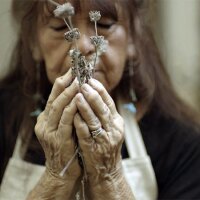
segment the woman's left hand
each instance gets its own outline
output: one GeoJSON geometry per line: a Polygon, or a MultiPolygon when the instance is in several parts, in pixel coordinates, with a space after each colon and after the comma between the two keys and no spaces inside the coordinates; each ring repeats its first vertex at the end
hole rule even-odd
{"type": "Polygon", "coordinates": [[[122,117],[118,113],[115,106],[114,102],[101,83],[93,79],[89,81],[89,84],[84,84],[81,88],[81,93],[76,94],[76,103],[79,113],[77,113],[74,119],[74,123],[78,139],[79,145],[81,149],[89,179],[90,184],[95,185],[99,184],[105,180],[112,179],[117,175],[120,170],[121,173],[121,147],[124,140],[124,125],[122,117]]]}

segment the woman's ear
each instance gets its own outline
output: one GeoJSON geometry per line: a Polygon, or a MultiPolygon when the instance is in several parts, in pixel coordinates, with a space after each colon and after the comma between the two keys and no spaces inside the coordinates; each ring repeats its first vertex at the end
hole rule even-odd
{"type": "Polygon", "coordinates": [[[38,43],[31,43],[30,47],[32,54],[33,59],[38,62],[42,61],[43,59],[41,51],[39,45],[36,44],[38,43]]]}

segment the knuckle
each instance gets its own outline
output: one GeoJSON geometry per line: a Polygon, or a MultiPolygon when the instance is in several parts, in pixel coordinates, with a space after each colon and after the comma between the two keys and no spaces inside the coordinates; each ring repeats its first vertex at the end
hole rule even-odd
{"type": "Polygon", "coordinates": [[[115,106],[114,101],[111,99],[107,99],[106,102],[109,108],[111,108],[115,106]]]}
{"type": "Polygon", "coordinates": [[[58,104],[55,102],[53,102],[51,106],[51,112],[53,113],[57,112],[58,108],[58,104]]]}
{"type": "Polygon", "coordinates": [[[68,89],[65,89],[62,94],[64,98],[68,99],[70,97],[70,93],[69,93],[68,89]]]}
{"type": "Polygon", "coordinates": [[[107,118],[109,118],[110,115],[110,111],[106,104],[104,104],[102,111],[102,115],[103,115],[107,118]]]}
{"type": "Polygon", "coordinates": [[[64,88],[65,86],[64,82],[62,77],[57,77],[59,78],[56,78],[55,82],[55,86],[59,88],[64,88]]]}
{"type": "Polygon", "coordinates": [[[99,97],[99,93],[96,91],[94,91],[93,94],[89,94],[88,98],[90,101],[94,101],[99,97]]]}
{"type": "Polygon", "coordinates": [[[50,98],[47,102],[46,107],[45,105],[45,110],[47,113],[47,111],[51,106],[51,105],[53,102],[50,98]]]}
{"type": "Polygon", "coordinates": [[[111,125],[110,121],[105,121],[103,127],[107,132],[110,132],[112,129],[112,123],[111,125]]]}
{"type": "Polygon", "coordinates": [[[91,118],[88,123],[88,124],[91,128],[95,130],[99,128],[100,124],[100,123],[97,117],[93,118],[91,118]]]}
{"type": "Polygon", "coordinates": [[[92,137],[88,136],[87,136],[85,137],[84,137],[79,140],[81,147],[83,147],[83,149],[85,152],[90,149],[91,149],[91,146],[93,146],[95,141],[94,140],[92,137]]]}
{"type": "Polygon", "coordinates": [[[66,114],[70,113],[71,105],[70,104],[66,106],[65,107],[63,112],[66,114]]]}
{"type": "Polygon", "coordinates": [[[71,110],[70,105],[69,105],[65,107],[63,111],[63,113],[61,119],[61,123],[64,123],[65,125],[66,117],[68,118],[69,115],[71,115],[71,110]]]}
{"type": "Polygon", "coordinates": [[[44,110],[37,118],[37,122],[34,128],[34,130],[37,136],[38,135],[39,135],[42,129],[41,128],[42,124],[45,123],[44,112],[44,110]]]}
{"type": "Polygon", "coordinates": [[[43,140],[43,137],[44,133],[43,135],[44,129],[43,131],[41,126],[43,125],[40,123],[36,123],[35,127],[34,128],[35,134],[37,137],[39,141],[43,140]]]}

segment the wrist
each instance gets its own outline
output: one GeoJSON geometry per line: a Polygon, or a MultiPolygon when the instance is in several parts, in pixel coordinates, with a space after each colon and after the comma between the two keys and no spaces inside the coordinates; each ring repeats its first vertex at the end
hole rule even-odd
{"type": "Polygon", "coordinates": [[[53,182],[56,182],[65,184],[69,182],[71,182],[72,183],[77,181],[80,177],[79,177],[76,175],[72,175],[67,172],[62,176],[60,174],[56,173],[47,167],[46,166],[45,175],[46,177],[53,182]]]}
{"type": "Polygon", "coordinates": [[[93,176],[89,176],[88,179],[88,186],[91,193],[102,194],[102,191],[106,192],[107,191],[113,190],[116,187],[120,185],[120,184],[125,178],[123,173],[121,163],[117,168],[113,169],[110,173],[105,173],[93,176]]]}
{"type": "Polygon", "coordinates": [[[129,186],[123,173],[122,168],[119,169],[115,171],[115,172],[108,175],[104,176],[104,179],[99,179],[99,182],[95,182],[91,179],[88,179],[88,195],[90,198],[91,199],[99,200],[104,199],[109,199],[111,200],[120,199],[135,200],[133,193],[131,190],[130,186],[129,186]]]}
{"type": "Polygon", "coordinates": [[[65,198],[66,199],[72,199],[76,192],[78,187],[78,180],[76,179],[69,179],[63,178],[56,176],[46,169],[44,173],[39,181],[35,187],[29,194],[27,199],[34,200],[39,198],[40,199],[50,199],[55,200],[53,199],[61,200],[65,198]]]}
{"type": "Polygon", "coordinates": [[[124,175],[123,176],[122,166],[120,162],[116,167],[109,171],[108,172],[105,168],[105,170],[100,170],[99,169],[100,173],[90,174],[88,174],[88,180],[91,185],[92,183],[92,186],[94,186],[106,183],[112,182],[113,180],[117,180],[122,178],[124,175]]]}

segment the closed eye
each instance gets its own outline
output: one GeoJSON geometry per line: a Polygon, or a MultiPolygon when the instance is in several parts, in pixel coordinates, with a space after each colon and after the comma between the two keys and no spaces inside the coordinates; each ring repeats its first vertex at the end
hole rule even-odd
{"type": "Polygon", "coordinates": [[[109,23],[105,23],[99,22],[97,24],[98,28],[106,29],[110,29],[115,23],[113,22],[109,23]]]}
{"type": "Polygon", "coordinates": [[[67,27],[66,25],[62,25],[62,26],[55,27],[53,26],[49,27],[52,28],[54,30],[60,32],[58,31],[62,31],[68,28],[67,27]]]}

